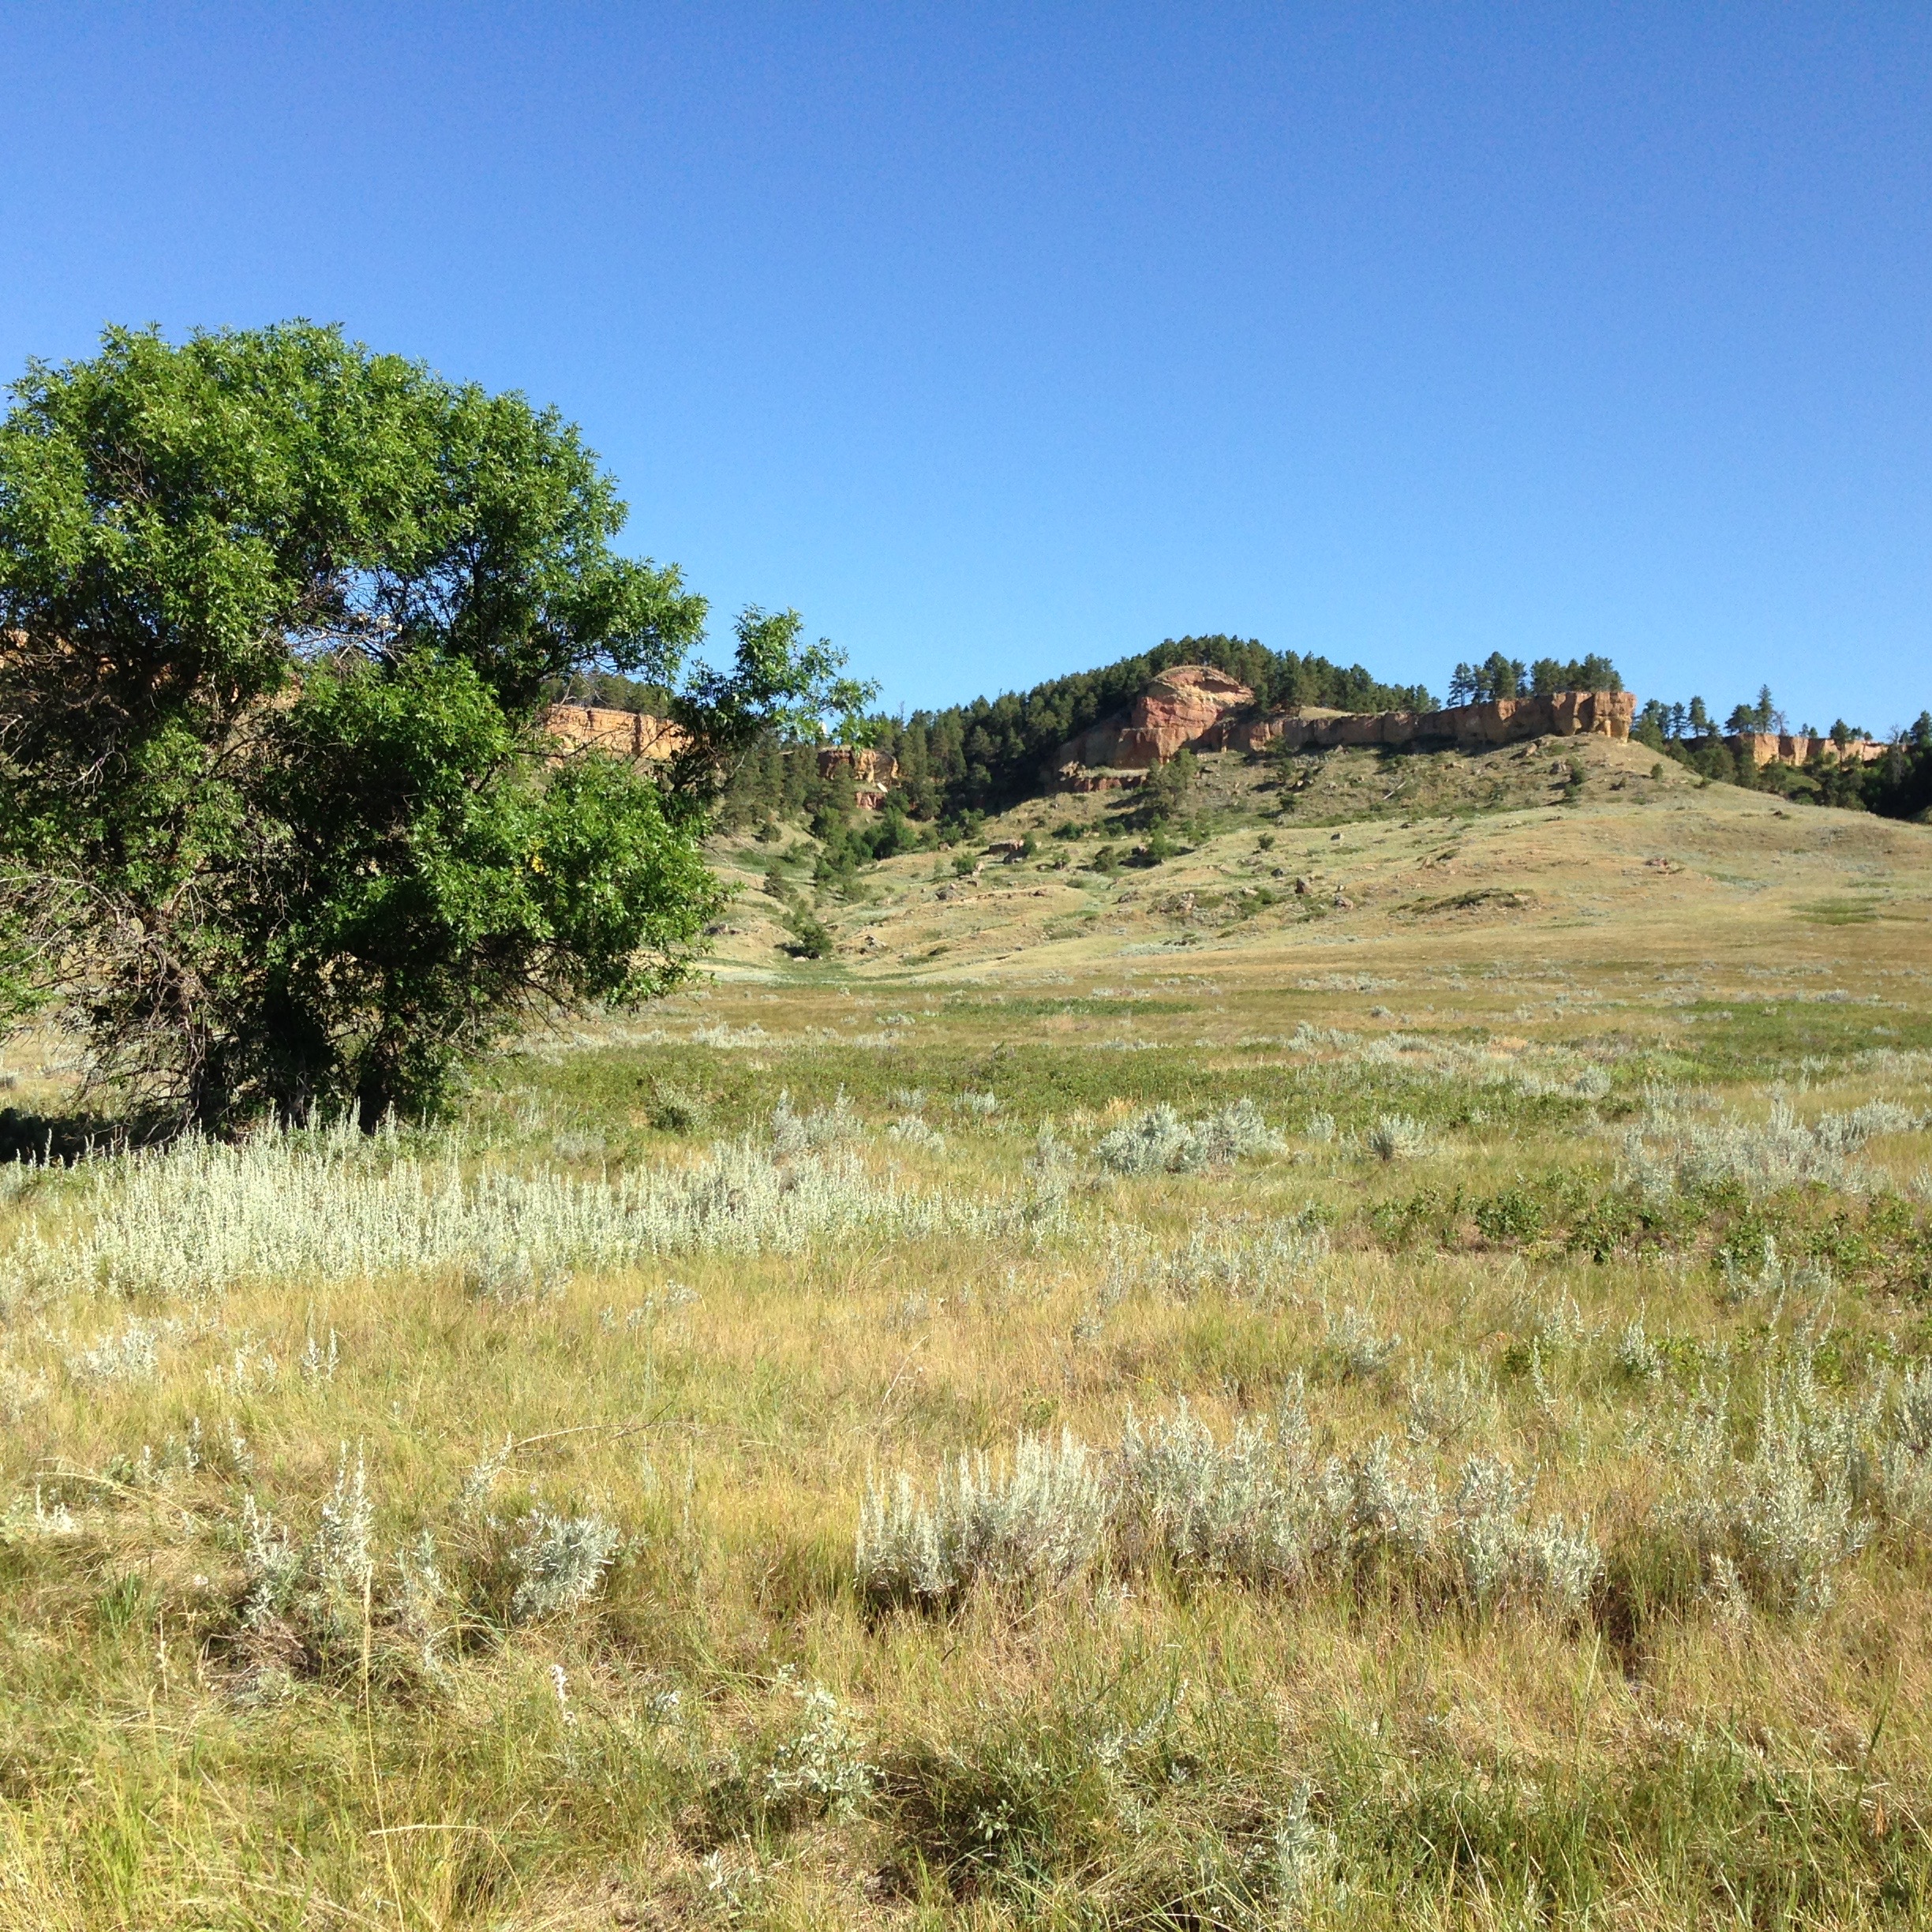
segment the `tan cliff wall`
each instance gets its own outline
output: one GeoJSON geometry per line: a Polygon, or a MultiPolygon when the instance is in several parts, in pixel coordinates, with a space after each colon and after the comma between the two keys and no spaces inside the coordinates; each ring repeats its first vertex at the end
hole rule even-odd
{"type": "Polygon", "coordinates": [[[1289,711],[1251,719],[1231,719],[1201,748],[1256,750],[1275,743],[1290,748],[1451,743],[1464,750],[1496,746],[1542,736],[1599,736],[1620,740],[1629,739],[1635,712],[1635,697],[1627,692],[1563,692],[1544,696],[1502,699],[1421,713],[1402,711],[1304,717],[1289,711]]]}
{"type": "Polygon", "coordinates": [[[875,811],[882,809],[899,769],[893,755],[871,747],[830,745],[819,747],[816,757],[820,777],[828,777],[841,766],[849,766],[852,774],[856,802],[862,810],[875,811]]]}
{"type": "Polygon", "coordinates": [[[850,766],[856,781],[863,784],[889,785],[897,776],[897,761],[891,754],[871,747],[829,745],[819,747],[816,756],[820,777],[826,777],[841,766],[850,766]]]}
{"type": "MultiPolygon", "coordinates": [[[[544,726],[548,735],[570,749],[593,749],[612,756],[650,762],[664,762],[678,755],[688,744],[687,735],[675,723],[647,713],[574,704],[552,705],[545,716],[544,726]]],[[[829,746],[817,749],[817,766],[822,777],[844,765],[851,767],[857,803],[866,810],[879,809],[898,773],[896,760],[889,754],[871,748],[829,746]]]]}
{"type": "Polygon", "coordinates": [[[1627,692],[1573,692],[1500,700],[1429,712],[1335,713],[1294,709],[1260,714],[1246,687],[1208,666],[1181,666],[1160,675],[1127,714],[1102,721],[1062,747],[1051,762],[1065,782],[1091,769],[1144,769],[1166,761],[1181,749],[1256,751],[1274,744],[1292,749],[1453,743],[1461,749],[1477,749],[1544,736],[1597,736],[1627,740],[1635,714],[1635,697],[1627,692]]]}
{"type": "Polygon", "coordinates": [[[1850,740],[1841,750],[1829,736],[1811,737],[1799,734],[1754,732],[1729,734],[1724,742],[1739,757],[1748,757],[1755,768],[1769,764],[1802,766],[1817,758],[1839,763],[1869,764],[1884,756],[1888,747],[1881,743],[1863,739],[1850,740]]]}
{"type": "Polygon", "coordinates": [[[665,761],[675,757],[688,743],[685,733],[672,722],[649,714],[577,704],[559,704],[551,706],[543,720],[545,732],[572,748],[594,748],[611,755],[650,761],[665,761]]]}

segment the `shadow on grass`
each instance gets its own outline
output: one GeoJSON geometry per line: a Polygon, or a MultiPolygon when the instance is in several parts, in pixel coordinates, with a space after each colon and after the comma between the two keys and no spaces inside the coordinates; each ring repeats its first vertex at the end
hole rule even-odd
{"type": "Polygon", "coordinates": [[[23,1111],[10,1106],[0,1110],[0,1162],[69,1165],[94,1154],[153,1144],[167,1136],[160,1122],[107,1115],[88,1110],[43,1114],[23,1111]]]}

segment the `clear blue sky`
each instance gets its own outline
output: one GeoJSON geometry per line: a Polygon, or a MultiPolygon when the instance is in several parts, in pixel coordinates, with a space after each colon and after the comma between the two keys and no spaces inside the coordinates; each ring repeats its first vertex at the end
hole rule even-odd
{"type": "Polygon", "coordinates": [[[908,706],[1022,686],[1190,631],[1229,631],[1443,687],[1457,658],[1608,652],[1639,692],[1729,705],[1768,679],[1792,720],[1890,726],[1932,701],[1932,9],[1902,6],[6,6],[0,17],[7,110],[0,174],[0,369],[87,353],[105,321],[241,325],[304,314],[481,382],[560,405],[622,480],[637,551],[680,563],[721,618],[743,601],[794,605],[908,706]]]}

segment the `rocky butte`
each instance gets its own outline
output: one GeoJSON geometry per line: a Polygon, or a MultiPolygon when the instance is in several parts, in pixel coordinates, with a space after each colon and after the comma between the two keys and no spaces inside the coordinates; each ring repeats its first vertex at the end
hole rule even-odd
{"type": "MultiPolygon", "coordinates": [[[[645,712],[559,702],[549,707],[542,722],[548,736],[572,751],[591,749],[612,756],[642,762],[666,762],[684,750],[689,741],[684,731],[674,722],[645,712]]],[[[881,810],[898,773],[897,762],[890,754],[871,748],[829,746],[818,748],[817,760],[820,777],[829,777],[842,766],[851,768],[856,804],[863,810],[881,810]]]]}
{"type": "Polygon", "coordinates": [[[1061,747],[1052,762],[1056,769],[1069,766],[1092,768],[1144,769],[1170,758],[1181,748],[1206,749],[1204,741],[1231,717],[1254,709],[1253,692],[1232,676],[1207,665],[1178,665],[1155,676],[1129,711],[1100,721],[1061,747]]]}
{"type": "Polygon", "coordinates": [[[1570,692],[1488,702],[1428,712],[1346,713],[1300,706],[1263,712],[1249,687],[1211,665],[1174,666],[1154,678],[1129,711],[1100,721],[1061,747],[1050,762],[1050,773],[1066,789],[1093,789],[1104,772],[1146,770],[1181,751],[1257,750],[1275,743],[1292,749],[1370,745],[1400,747],[1449,744],[1469,751],[1549,736],[1592,735],[1627,740],[1635,713],[1635,698],[1627,692],[1570,692]]]}
{"type": "MultiPolygon", "coordinates": [[[[1636,699],[1627,691],[1573,691],[1497,700],[1425,712],[1349,713],[1307,706],[1263,710],[1249,687],[1212,665],[1175,666],[1155,676],[1129,710],[1100,721],[1060,747],[1047,763],[1046,777],[1064,790],[1091,791],[1133,784],[1138,774],[1167,761],[1181,749],[1256,751],[1274,744],[1290,749],[1372,746],[1415,747],[1451,745],[1468,751],[1548,736],[1599,736],[1623,741],[1631,736],[1636,699]]],[[[564,744],[648,762],[669,760],[687,741],[677,724],[648,713],[577,704],[556,704],[546,713],[545,729],[564,744]]],[[[1870,763],[1885,754],[1885,744],[1857,738],[1840,747],[1829,739],[1765,732],[1730,734],[1724,742],[1754,764],[1804,765],[1813,761],[1870,763]]],[[[849,767],[859,809],[880,810],[898,775],[890,754],[862,747],[825,746],[815,754],[821,777],[849,767]]]]}

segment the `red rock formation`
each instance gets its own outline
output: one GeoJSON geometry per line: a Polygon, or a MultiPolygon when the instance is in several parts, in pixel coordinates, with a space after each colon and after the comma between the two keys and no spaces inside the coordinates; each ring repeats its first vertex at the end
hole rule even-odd
{"type": "Polygon", "coordinates": [[[856,781],[875,785],[889,785],[897,777],[897,761],[889,754],[869,747],[830,745],[820,747],[817,754],[820,777],[828,777],[841,766],[850,766],[856,781]]]}
{"type": "Polygon", "coordinates": [[[1140,773],[1115,770],[1095,769],[1071,764],[1062,767],[1054,775],[1058,789],[1075,793],[1085,793],[1135,788],[1143,782],[1140,773]]]}
{"type": "Polygon", "coordinates": [[[1252,694],[1230,677],[1208,666],[1181,666],[1160,675],[1127,715],[1102,721],[1061,748],[1053,762],[1063,789],[1095,789],[1080,774],[1096,768],[1144,769],[1171,758],[1180,748],[1256,750],[1270,744],[1323,748],[1357,745],[1406,746],[1445,742],[1470,750],[1546,736],[1595,735],[1627,740],[1634,715],[1635,698],[1625,692],[1573,692],[1498,701],[1421,714],[1410,712],[1305,713],[1298,708],[1262,715],[1253,710],[1252,694]]]}
{"type": "Polygon", "coordinates": [[[1294,710],[1229,721],[1201,748],[1258,749],[1270,743],[1318,748],[1372,744],[1398,746],[1450,742],[1463,749],[1481,748],[1545,736],[1594,735],[1627,740],[1634,715],[1635,699],[1629,692],[1563,692],[1548,696],[1500,700],[1425,713],[1395,712],[1301,716],[1294,710]]]}
{"type": "Polygon", "coordinates": [[[1125,717],[1103,721],[1061,748],[1054,764],[1144,770],[1166,760],[1183,747],[1198,744],[1231,712],[1253,705],[1253,694],[1237,680],[1209,665],[1176,666],[1156,676],[1125,717]]]}

